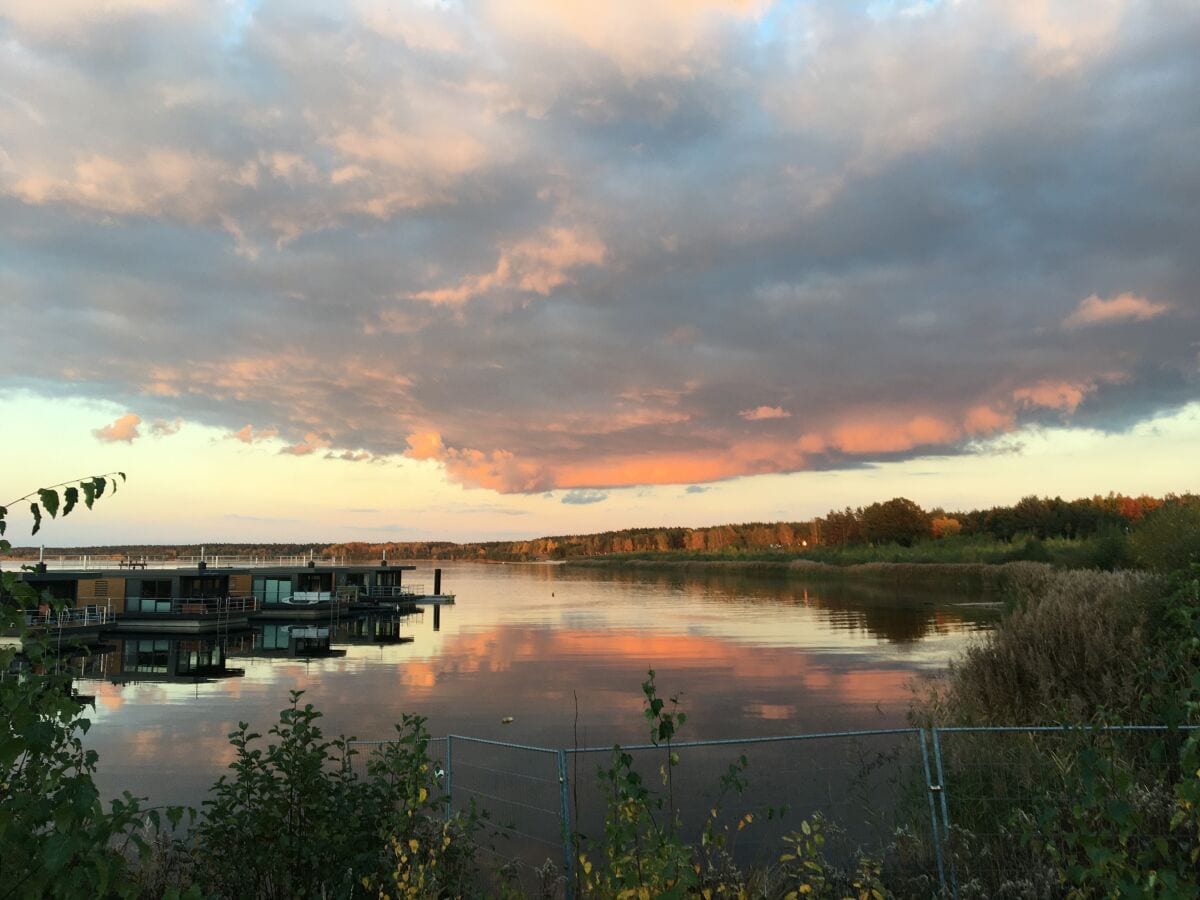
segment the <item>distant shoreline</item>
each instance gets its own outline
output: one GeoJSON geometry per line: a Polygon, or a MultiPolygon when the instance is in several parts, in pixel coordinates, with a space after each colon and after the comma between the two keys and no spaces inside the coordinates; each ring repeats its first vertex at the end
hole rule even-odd
{"type": "Polygon", "coordinates": [[[803,559],[784,561],[753,560],[685,560],[624,558],[592,558],[565,561],[568,568],[728,573],[782,577],[816,581],[853,580],[891,581],[905,586],[928,585],[942,588],[959,587],[986,593],[1004,591],[1016,572],[1032,567],[1049,567],[1041,563],[1017,562],[995,563],[910,563],[876,562],[845,565],[838,565],[803,559]]]}

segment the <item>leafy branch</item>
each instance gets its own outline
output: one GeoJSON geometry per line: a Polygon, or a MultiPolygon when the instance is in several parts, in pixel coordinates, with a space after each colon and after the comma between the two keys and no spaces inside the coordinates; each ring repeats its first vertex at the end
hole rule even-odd
{"type": "Polygon", "coordinates": [[[64,518],[77,506],[82,490],[84,504],[91,510],[95,500],[104,495],[106,489],[111,487],[111,493],[116,494],[118,485],[126,480],[126,473],[117,471],[98,476],[73,479],[33,491],[0,507],[0,537],[6,532],[8,508],[30,500],[30,511],[33,518],[32,534],[37,534],[40,529],[44,512],[55,519],[60,509],[64,518]]]}

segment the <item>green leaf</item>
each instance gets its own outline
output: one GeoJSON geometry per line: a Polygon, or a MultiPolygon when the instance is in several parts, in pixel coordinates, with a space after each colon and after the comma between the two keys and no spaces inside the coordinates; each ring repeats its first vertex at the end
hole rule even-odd
{"type": "Polygon", "coordinates": [[[79,496],[79,489],[76,487],[67,487],[64,491],[64,498],[65,504],[62,511],[65,518],[77,504],[79,496]]]}
{"type": "Polygon", "coordinates": [[[31,503],[31,512],[34,518],[34,523],[31,534],[37,534],[40,529],[42,514],[41,516],[41,511],[37,503],[31,503]]]}
{"type": "Polygon", "coordinates": [[[121,478],[122,482],[126,482],[126,474],[123,472],[119,471],[115,474],[118,474],[121,478]]]}
{"type": "Polygon", "coordinates": [[[59,496],[56,490],[50,489],[39,489],[38,493],[41,504],[45,510],[52,518],[56,517],[59,505],[59,496]]]}
{"type": "Polygon", "coordinates": [[[49,872],[54,873],[64,869],[74,854],[74,850],[71,844],[69,836],[60,833],[50,834],[43,845],[44,861],[49,872]]]}
{"type": "Polygon", "coordinates": [[[92,508],[96,495],[95,486],[92,481],[85,481],[80,483],[80,487],[83,489],[85,497],[85,505],[90,509],[92,508]]]}
{"type": "Polygon", "coordinates": [[[98,498],[103,495],[107,481],[103,476],[93,477],[92,482],[95,487],[95,497],[98,498]]]}

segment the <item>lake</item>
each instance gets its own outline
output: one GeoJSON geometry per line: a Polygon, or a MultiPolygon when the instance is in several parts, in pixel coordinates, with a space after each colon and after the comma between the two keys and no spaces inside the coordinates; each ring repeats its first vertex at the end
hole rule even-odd
{"type": "Polygon", "coordinates": [[[717,573],[636,572],[544,565],[445,564],[443,586],[457,595],[457,604],[395,621],[343,622],[334,631],[332,657],[292,659],[272,626],[220,639],[159,639],[138,635],[110,639],[105,650],[75,664],[81,693],[96,695],[87,745],[100,753],[100,785],[108,794],[128,790],[156,802],[196,804],[233,758],[226,735],[244,720],[264,734],[295,689],[323,712],[326,734],[343,733],[365,739],[386,738],[404,711],[426,715],[433,735],[460,734],[549,747],[645,741],[640,684],[653,666],[662,696],[678,693],[689,717],[681,737],[692,740],[904,726],[914,678],[942,670],[971,637],[991,627],[997,612],[974,598],[860,583],[806,584],[798,580],[717,573]],[[412,642],[394,643],[397,633],[412,642]]]}

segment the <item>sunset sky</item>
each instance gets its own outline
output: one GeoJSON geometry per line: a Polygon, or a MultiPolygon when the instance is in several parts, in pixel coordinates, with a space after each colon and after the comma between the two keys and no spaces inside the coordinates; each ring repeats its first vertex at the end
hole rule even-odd
{"type": "MultiPolygon", "coordinates": [[[[130,479],[117,497],[44,530],[46,542],[503,538],[623,527],[800,518],[895,495],[954,509],[1013,502],[1023,495],[1200,491],[1200,5],[1190,0],[969,0],[781,2],[735,0],[298,3],[179,0],[0,0],[0,415],[0,504],[47,483],[121,468],[130,479]]],[[[10,537],[28,544],[28,519],[14,518],[10,537]]]]}

